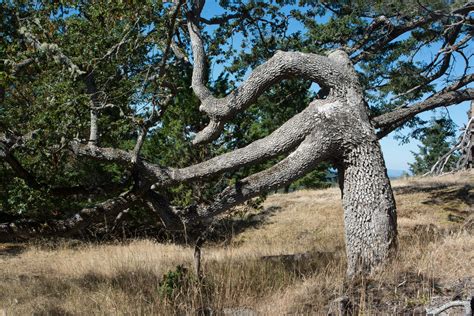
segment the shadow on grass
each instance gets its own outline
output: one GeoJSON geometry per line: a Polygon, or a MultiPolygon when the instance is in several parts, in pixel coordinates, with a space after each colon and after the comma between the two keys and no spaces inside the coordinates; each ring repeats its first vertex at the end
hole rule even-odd
{"type": "Polygon", "coordinates": [[[26,250],[26,246],[25,245],[9,244],[0,244],[0,258],[3,256],[8,256],[8,257],[12,256],[16,256],[20,254],[26,250]]]}
{"type": "Polygon", "coordinates": [[[261,257],[261,261],[276,265],[280,265],[286,270],[295,274],[301,277],[305,277],[317,272],[331,264],[342,259],[337,255],[341,255],[340,251],[325,252],[319,251],[311,251],[309,252],[266,256],[261,257]]]}
{"type": "Polygon", "coordinates": [[[397,194],[406,194],[425,193],[430,193],[434,191],[442,190],[450,187],[449,185],[440,183],[434,183],[432,184],[412,184],[403,186],[395,187],[394,186],[393,191],[397,194]]]}
{"type": "Polygon", "coordinates": [[[454,187],[443,184],[433,184],[428,186],[426,185],[421,186],[411,185],[393,188],[396,194],[405,194],[428,193],[428,198],[421,202],[422,204],[436,206],[442,206],[443,210],[454,213],[448,215],[448,220],[455,222],[463,222],[466,216],[472,213],[472,209],[474,204],[474,187],[469,184],[454,187]],[[468,207],[461,207],[464,203],[468,207]]]}
{"type": "Polygon", "coordinates": [[[430,196],[428,200],[422,202],[423,204],[434,205],[434,204],[447,203],[455,201],[463,202],[469,206],[472,206],[474,203],[474,191],[472,185],[467,184],[460,188],[440,189],[434,190],[430,192],[430,196]]]}
{"type": "Polygon", "coordinates": [[[357,315],[361,312],[368,311],[375,314],[384,313],[388,311],[397,315],[424,315],[424,307],[429,303],[431,295],[439,295],[443,293],[443,289],[440,285],[438,279],[430,277],[421,273],[417,273],[410,271],[405,271],[392,280],[376,280],[369,278],[357,278],[347,281],[345,285],[345,294],[349,299],[353,315],[357,315]]]}
{"type": "Polygon", "coordinates": [[[238,212],[228,217],[222,219],[216,226],[214,230],[208,239],[209,241],[227,244],[231,242],[233,238],[247,230],[253,228],[258,228],[269,222],[270,218],[283,208],[276,206],[271,206],[266,208],[265,208],[257,213],[238,212]]]}

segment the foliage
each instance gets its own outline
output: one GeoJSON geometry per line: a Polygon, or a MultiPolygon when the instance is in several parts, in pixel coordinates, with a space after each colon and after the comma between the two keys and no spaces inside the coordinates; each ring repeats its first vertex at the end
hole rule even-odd
{"type": "Polygon", "coordinates": [[[187,278],[189,278],[188,273],[188,269],[181,265],[178,265],[175,270],[171,270],[164,274],[162,280],[159,285],[159,293],[164,297],[169,299],[173,299],[173,294],[177,291],[179,292],[184,285],[187,278]]]}
{"type": "MultiPolygon", "coordinates": [[[[221,137],[209,146],[192,147],[189,140],[206,125],[208,120],[199,110],[199,102],[190,88],[192,68],[173,51],[167,51],[168,34],[172,26],[172,4],[163,1],[113,2],[105,1],[61,1],[46,2],[28,1],[5,1],[0,3],[0,134],[8,131],[20,136],[37,129],[39,135],[13,154],[39,185],[33,188],[4,162],[0,164],[0,202],[3,213],[22,214],[45,219],[54,213],[61,217],[133,187],[133,172],[126,166],[75,157],[60,146],[65,140],[88,140],[91,95],[87,92],[86,77],[93,77],[97,90],[96,96],[104,108],[99,111],[100,146],[132,150],[143,123],[155,107],[163,115],[147,135],[141,154],[145,160],[165,166],[184,167],[244,146],[267,135],[304,108],[318,94],[324,98],[324,93],[305,80],[286,80],[268,89],[251,108],[227,125],[221,137]],[[100,194],[74,194],[66,197],[52,195],[55,189],[63,187],[101,188],[105,186],[114,187],[114,191],[98,190],[100,194]],[[77,74],[58,57],[58,50],[86,74],[77,74]],[[159,104],[171,90],[174,95],[172,102],[162,109],[159,104]],[[36,48],[25,34],[25,29],[44,45],[36,48]],[[156,73],[162,73],[158,80],[147,80],[156,73]]],[[[222,1],[218,2],[226,14],[236,14],[237,18],[203,28],[203,37],[207,44],[208,60],[212,72],[209,87],[216,96],[224,96],[238,85],[252,69],[266,61],[278,50],[324,53],[335,48],[346,48],[362,41],[363,45],[352,53],[355,59],[364,48],[371,52],[360,58],[356,67],[366,91],[367,101],[374,115],[419,99],[437,88],[427,77],[440,68],[420,58],[419,52],[446,42],[446,25],[451,25],[451,17],[423,25],[400,38],[372,51],[370,47],[383,37],[389,27],[376,28],[367,40],[366,31],[380,14],[385,14],[393,28],[426,15],[427,10],[450,10],[462,6],[461,1],[432,1],[420,3],[408,3],[396,1],[330,1],[326,2],[294,0],[260,1],[222,1]]],[[[250,174],[265,169],[281,158],[228,172],[214,179],[169,187],[163,193],[174,205],[183,206],[208,202],[227,185],[250,174]]],[[[326,186],[326,164],[293,184],[293,188],[326,186]]],[[[183,24],[186,15],[183,9],[178,15],[174,38],[186,55],[190,55],[190,45],[187,32],[183,24]]],[[[420,122],[414,119],[407,123],[416,128],[420,122]]],[[[468,26],[458,31],[468,33],[468,26]]],[[[135,213],[142,215],[144,210],[140,208],[135,213]]]]}
{"type": "Polygon", "coordinates": [[[299,189],[303,188],[308,189],[323,188],[331,186],[331,177],[332,175],[327,164],[322,164],[314,170],[298,180],[291,184],[292,189],[299,189]]]}
{"type": "MultiPolygon", "coordinates": [[[[451,148],[453,143],[452,139],[455,135],[455,125],[451,119],[445,117],[437,118],[433,117],[430,121],[428,126],[425,126],[419,129],[416,134],[422,145],[418,145],[419,149],[417,153],[413,152],[415,160],[413,164],[409,164],[411,172],[416,175],[421,175],[431,170],[431,168],[438,160],[442,156],[448,152],[451,148]]],[[[445,171],[449,171],[453,166],[454,168],[455,159],[448,160],[445,171]]]]}

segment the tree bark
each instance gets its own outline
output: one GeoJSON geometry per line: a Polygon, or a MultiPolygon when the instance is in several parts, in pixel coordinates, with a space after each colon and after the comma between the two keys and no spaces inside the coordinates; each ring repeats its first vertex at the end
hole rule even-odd
{"type": "Polygon", "coordinates": [[[397,227],[396,220],[396,207],[390,183],[387,174],[381,150],[377,140],[357,145],[354,149],[350,151],[344,161],[343,172],[342,198],[344,211],[345,235],[347,257],[348,261],[347,273],[351,276],[360,273],[365,273],[385,262],[392,250],[396,248],[397,227]]]}
{"type": "Polygon", "coordinates": [[[98,112],[97,108],[99,107],[99,103],[97,95],[97,89],[93,75],[89,74],[85,79],[86,85],[86,91],[89,96],[90,100],[90,131],[88,143],[92,145],[97,145],[98,139],[98,112]]]}

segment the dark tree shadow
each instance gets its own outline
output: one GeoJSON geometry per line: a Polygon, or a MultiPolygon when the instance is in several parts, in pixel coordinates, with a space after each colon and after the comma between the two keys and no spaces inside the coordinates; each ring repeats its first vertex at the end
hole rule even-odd
{"type": "Polygon", "coordinates": [[[442,190],[447,188],[451,186],[444,184],[428,184],[430,185],[422,184],[420,185],[414,184],[411,185],[401,186],[393,188],[394,193],[399,194],[407,194],[424,193],[428,192],[429,193],[438,190],[442,190]]]}
{"type": "Polygon", "coordinates": [[[446,203],[458,200],[459,202],[463,202],[469,206],[472,206],[474,203],[474,191],[472,185],[467,184],[460,188],[448,189],[439,190],[441,189],[434,190],[430,193],[430,197],[428,200],[421,202],[424,204],[433,205],[442,203],[446,203]]]}
{"type": "Polygon", "coordinates": [[[258,228],[269,222],[269,219],[275,214],[283,208],[276,206],[270,206],[257,213],[253,213],[249,214],[245,213],[237,213],[224,218],[216,224],[214,229],[208,238],[208,241],[214,242],[218,242],[226,244],[230,243],[236,236],[251,228],[258,228]]]}
{"type": "Polygon", "coordinates": [[[3,256],[16,256],[20,254],[26,250],[26,246],[22,245],[12,244],[0,244],[0,258],[3,256]]]}
{"type": "MultiPolygon", "coordinates": [[[[474,227],[473,223],[474,213],[474,186],[470,184],[451,186],[443,184],[433,184],[427,185],[425,184],[421,186],[411,185],[395,188],[394,190],[396,194],[401,194],[428,193],[428,197],[421,201],[422,204],[440,208],[445,212],[447,212],[447,220],[451,222],[462,224],[461,228],[470,231],[474,227]]],[[[418,231],[422,232],[421,235],[428,235],[432,237],[438,234],[432,234],[433,227],[420,224],[420,227],[415,227],[417,231],[413,231],[410,237],[420,237],[418,231]]],[[[425,239],[432,240],[429,238],[422,238],[425,239]]]]}
{"type": "Polygon", "coordinates": [[[446,210],[458,213],[464,213],[469,212],[466,210],[462,210],[451,205],[464,203],[468,206],[468,209],[472,208],[474,201],[474,187],[468,183],[461,187],[459,186],[455,187],[444,184],[435,184],[427,186],[425,185],[421,186],[411,185],[393,188],[396,194],[430,193],[428,198],[420,203],[427,205],[438,205],[443,204],[446,210]]]}

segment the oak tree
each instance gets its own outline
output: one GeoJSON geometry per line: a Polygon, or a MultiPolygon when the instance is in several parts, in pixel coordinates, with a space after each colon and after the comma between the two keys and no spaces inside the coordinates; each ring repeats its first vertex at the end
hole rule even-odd
{"type": "Polygon", "coordinates": [[[3,61],[0,84],[1,116],[0,148],[3,206],[12,209],[23,203],[19,219],[0,225],[0,241],[41,236],[76,234],[97,221],[113,222],[128,209],[148,210],[171,231],[205,231],[216,217],[249,199],[287,185],[313,171],[322,163],[328,163],[338,170],[342,199],[349,275],[370,271],[387,260],[397,246],[396,207],[379,143],[380,139],[400,127],[417,125],[416,114],[473,99],[470,47],[473,35],[472,2],[429,1],[406,4],[397,1],[331,2],[284,0],[268,1],[219,1],[223,14],[208,14],[204,0],[144,3],[132,5],[125,2],[73,1],[47,3],[1,2],[2,43],[0,47],[3,61]],[[24,217],[31,210],[21,200],[22,195],[31,198],[42,217],[24,217]],[[209,72],[211,67],[222,67],[223,74],[218,77],[209,72]],[[458,64],[463,71],[450,71],[458,64]],[[317,92],[310,87],[314,83],[319,87],[317,92]]]}

